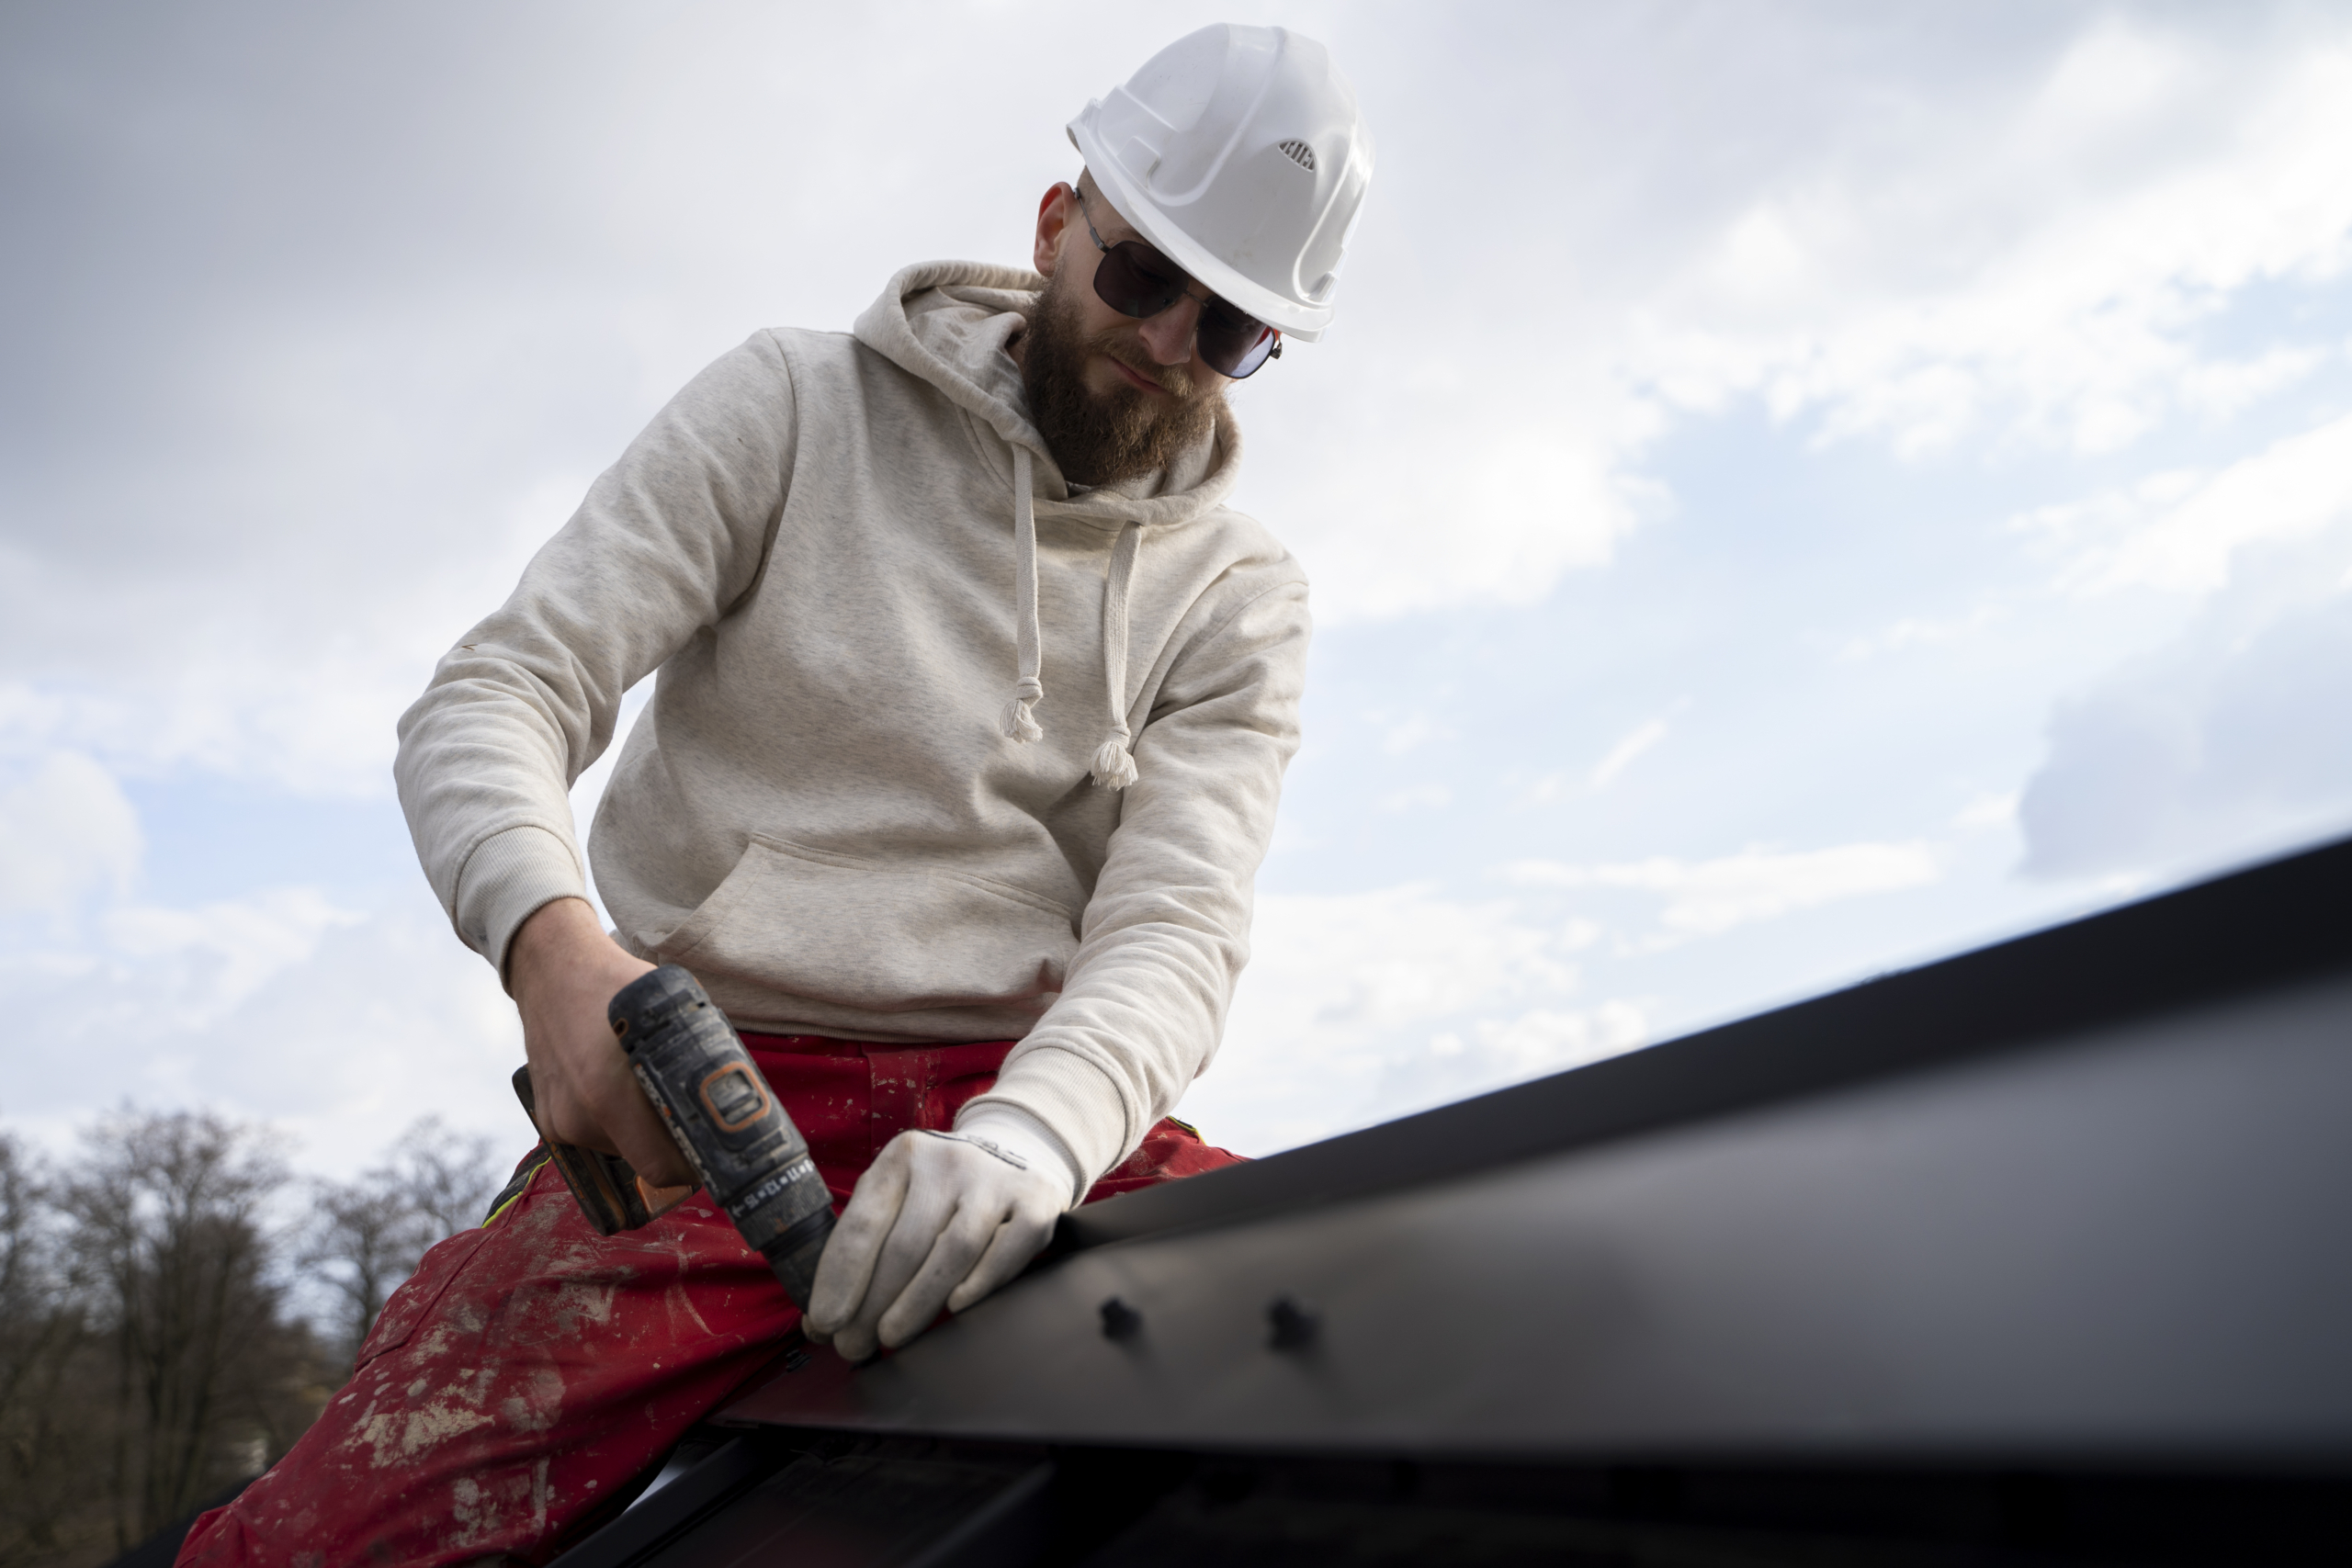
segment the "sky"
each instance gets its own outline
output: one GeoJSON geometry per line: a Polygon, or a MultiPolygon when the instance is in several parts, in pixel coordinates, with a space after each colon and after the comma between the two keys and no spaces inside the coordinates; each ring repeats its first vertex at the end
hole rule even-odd
{"type": "MultiPolygon", "coordinates": [[[[303,1170],[356,1171],[420,1114],[526,1145],[507,1086],[521,1033],[492,972],[455,939],[415,864],[389,779],[395,718],[631,436],[696,368],[766,324],[844,329],[899,266],[943,255],[1019,262],[1038,196],[1078,168],[1062,125],[1167,41],[1213,19],[1278,23],[1323,39],[1355,84],[1379,156],[1329,333],[1235,392],[1248,446],[1237,502],[1290,544],[1316,584],[1306,743],[1292,771],[1226,1046],[1179,1111],[1219,1144],[1258,1155],[1639,1046],[2352,830],[2352,12],[2329,5],[1796,4],[807,5],[422,0],[397,7],[24,1],[0,25],[0,972],[16,1003],[0,1124],[52,1148],[110,1106],[209,1107],[277,1126],[303,1170]]],[[[583,825],[606,769],[574,790],[583,825]]]]}

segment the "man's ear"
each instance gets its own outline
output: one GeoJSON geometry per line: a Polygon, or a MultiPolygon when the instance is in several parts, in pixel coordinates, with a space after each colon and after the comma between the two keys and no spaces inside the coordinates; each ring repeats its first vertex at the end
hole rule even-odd
{"type": "Polygon", "coordinates": [[[1073,187],[1064,183],[1057,183],[1045,193],[1038,210],[1033,257],[1034,269],[1047,278],[1053,277],[1057,263],[1060,244],[1078,207],[1073,187]]]}

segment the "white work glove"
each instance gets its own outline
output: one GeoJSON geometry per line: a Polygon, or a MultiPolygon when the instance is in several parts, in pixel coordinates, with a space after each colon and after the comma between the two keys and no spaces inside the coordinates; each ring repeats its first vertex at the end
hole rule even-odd
{"type": "Polygon", "coordinates": [[[955,1134],[909,1131],[894,1137],[860,1179],[822,1255],[803,1324],[808,1337],[855,1362],[910,1341],[933,1322],[942,1307],[960,1313],[1015,1275],[1049,1240],[1056,1220],[1078,1197],[1078,1174],[1058,1139],[1025,1114],[991,1106],[963,1121],[955,1134]]]}

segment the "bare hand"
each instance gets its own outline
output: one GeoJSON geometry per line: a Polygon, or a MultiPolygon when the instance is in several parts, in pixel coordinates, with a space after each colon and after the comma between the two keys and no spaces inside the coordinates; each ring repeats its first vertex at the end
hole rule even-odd
{"type": "Polygon", "coordinates": [[[510,948],[510,987],[521,1012],[539,1132],[555,1141],[622,1156],[651,1187],[675,1187],[695,1180],[690,1167],[630,1072],[608,1021],[608,1005],[616,991],[655,967],[623,950],[601,927],[591,906],[580,898],[564,898],[541,907],[518,931],[510,948]]]}

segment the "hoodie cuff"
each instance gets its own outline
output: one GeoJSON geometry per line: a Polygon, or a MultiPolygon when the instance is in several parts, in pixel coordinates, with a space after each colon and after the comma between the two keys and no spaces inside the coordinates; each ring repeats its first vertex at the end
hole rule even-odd
{"type": "Polygon", "coordinates": [[[972,1120],[1004,1110],[1021,1114],[1057,1140],[1069,1157],[1080,1200],[1099,1178],[1130,1150],[1129,1118],[1125,1099],[1110,1076],[1082,1056],[1067,1050],[1047,1047],[1024,1051],[1009,1062],[989,1091],[970,1100],[956,1121],[960,1131],[972,1120]]]}
{"type": "Polygon", "coordinates": [[[494,834],[476,847],[459,875],[452,919],[462,939],[494,964],[503,981],[509,945],[522,924],[545,905],[564,897],[585,897],[585,883],[573,850],[567,840],[543,827],[521,826],[494,834]]]}

